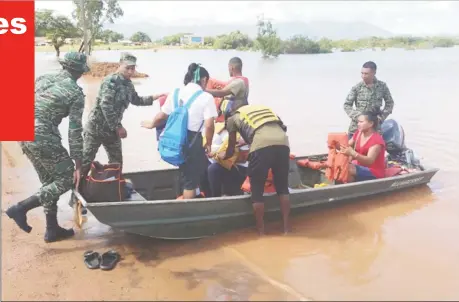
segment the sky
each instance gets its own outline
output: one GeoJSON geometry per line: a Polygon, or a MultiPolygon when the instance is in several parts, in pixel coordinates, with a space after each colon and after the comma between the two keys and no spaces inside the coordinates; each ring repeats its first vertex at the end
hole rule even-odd
{"type": "MultiPolygon", "coordinates": [[[[314,21],[336,21],[345,22],[362,21],[371,23],[396,34],[424,35],[447,34],[459,35],[459,1],[301,1],[136,1],[127,0],[119,2],[124,12],[124,16],[114,22],[148,21],[152,23],[194,25],[204,25],[216,23],[235,23],[254,24],[258,15],[264,14],[265,18],[271,18],[274,25],[276,22],[297,21],[309,22],[314,21]]],[[[35,5],[36,9],[53,9],[59,13],[70,16],[74,6],[72,1],[44,1],[36,0],[35,5]]]]}

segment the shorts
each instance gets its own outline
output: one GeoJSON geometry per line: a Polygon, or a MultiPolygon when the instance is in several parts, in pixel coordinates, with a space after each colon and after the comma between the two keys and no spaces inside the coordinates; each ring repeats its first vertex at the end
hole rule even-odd
{"type": "Polygon", "coordinates": [[[356,181],[360,181],[371,180],[378,178],[374,176],[368,167],[363,166],[359,165],[355,165],[356,171],[356,175],[355,177],[356,181]]]}
{"type": "Polygon", "coordinates": [[[186,155],[187,157],[185,163],[179,166],[179,168],[181,179],[181,184],[184,190],[193,190],[199,187],[203,174],[205,173],[208,165],[208,161],[203,146],[202,136],[200,132],[196,132],[188,131],[188,144],[190,144],[193,139],[195,135],[198,135],[192,146],[187,150],[186,155]]]}
{"type": "Polygon", "coordinates": [[[277,145],[273,146],[270,146],[259,149],[250,153],[248,157],[249,164],[248,167],[247,174],[250,180],[252,202],[262,202],[265,184],[270,169],[272,170],[274,186],[275,186],[277,195],[288,195],[289,193],[288,181],[289,177],[290,153],[290,147],[283,145],[277,145]]]}

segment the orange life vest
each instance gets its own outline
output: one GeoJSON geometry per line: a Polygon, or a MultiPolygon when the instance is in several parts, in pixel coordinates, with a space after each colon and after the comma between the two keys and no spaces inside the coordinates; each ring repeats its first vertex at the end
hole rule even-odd
{"type": "MultiPolygon", "coordinates": [[[[273,180],[273,177],[271,169],[269,169],[267,178],[265,184],[264,189],[264,193],[275,193],[276,191],[273,180]]],[[[251,193],[250,179],[248,175],[241,187],[241,190],[247,193],[251,193]]]]}
{"type": "Polygon", "coordinates": [[[304,159],[302,160],[298,160],[297,162],[298,166],[303,167],[305,167],[316,170],[320,170],[327,167],[327,162],[325,161],[312,161],[308,159],[304,159]]]}
{"type": "MultiPolygon", "coordinates": [[[[249,82],[247,77],[239,76],[235,76],[237,77],[233,77],[228,81],[226,82],[217,80],[213,78],[209,78],[206,88],[207,89],[213,89],[220,90],[222,89],[232,81],[239,78],[242,79],[247,87],[249,86],[249,82]]],[[[214,97],[215,104],[218,110],[223,99],[224,98],[220,98],[214,97]]],[[[222,114],[216,118],[216,122],[224,122],[224,115],[222,114]]]]}
{"type": "Polygon", "coordinates": [[[160,108],[163,107],[164,104],[167,98],[168,94],[169,93],[165,93],[164,95],[159,98],[158,99],[160,106],[160,108]]]}
{"type": "Polygon", "coordinates": [[[340,146],[348,147],[348,137],[347,133],[329,133],[327,142],[329,151],[328,156],[326,173],[326,177],[331,181],[335,180],[344,183],[348,183],[349,171],[349,166],[350,160],[348,156],[339,152],[340,146]]]}
{"type": "MultiPolygon", "coordinates": [[[[213,78],[209,78],[208,82],[207,83],[206,89],[215,89],[219,90],[223,89],[226,85],[228,83],[221,81],[217,80],[213,78]]],[[[214,97],[214,101],[217,109],[219,108],[222,101],[222,98],[220,98],[214,97]]],[[[218,122],[222,122],[224,121],[224,117],[222,114],[223,118],[217,117],[216,121],[218,122]]]]}
{"type": "MultiPolygon", "coordinates": [[[[270,169],[269,168],[267,179],[265,183],[264,192],[265,193],[275,193],[276,191],[276,189],[274,185],[273,178],[272,170],[270,169]]],[[[241,187],[241,190],[245,192],[250,193],[251,192],[250,181],[249,177],[247,176],[244,182],[241,187]]],[[[289,157],[292,161],[295,157],[295,155],[294,154],[290,154],[289,157]]]]}

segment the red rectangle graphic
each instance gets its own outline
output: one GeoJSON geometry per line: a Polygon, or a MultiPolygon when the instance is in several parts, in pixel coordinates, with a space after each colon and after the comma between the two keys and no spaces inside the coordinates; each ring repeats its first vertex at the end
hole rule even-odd
{"type": "Polygon", "coordinates": [[[0,57],[2,69],[0,72],[0,141],[29,141],[34,140],[34,60],[35,55],[34,42],[34,33],[35,29],[34,22],[34,1],[0,1],[0,57]]]}

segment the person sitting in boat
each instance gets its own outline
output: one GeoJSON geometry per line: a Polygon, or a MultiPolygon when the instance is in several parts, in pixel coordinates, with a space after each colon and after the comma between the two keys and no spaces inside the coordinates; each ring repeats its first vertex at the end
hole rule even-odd
{"type": "Polygon", "coordinates": [[[349,147],[341,147],[340,152],[349,156],[354,160],[350,163],[349,172],[349,182],[370,180],[384,177],[386,165],[385,160],[385,150],[386,148],[384,138],[377,132],[379,119],[378,116],[370,112],[365,112],[358,116],[358,129],[350,140],[349,143],[349,147]]]}
{"type": "Polygon", "coordinates": [[[206,91],[215,97],[224,98],[224,100],[230,101],[230,107],[234,110],[244,105],[248,105],[249,83],[248,79],[242,75],[242,60],[238,57],[234,57],[230,59],[228,64],[228,68],[231,79],[224,88],[220,90],[214,89],[207,89],[206,91]]]}
{"type": "Polygon", "coordinates": [[[287,129],[279,117],[275,114],[271,108],[263,105],[245,105],[235,110],[231,110],[229,114],[225,115],[226,130],[228,131],[228,146],[226,152],[217,155],[220,159],[224,160],[232,157],[237,143],[237,131],[250,146],[248,158],[249,163],[248,168],[248,175],[250,180],[251,196],[257,227],[260,234],[264,234],[264,209],[263,196],[266,182],[270,168],[273,175],[275,188],[280,200],[284,226],[284,233],[289,232],[289,220],[290,206],[288,181],[289,175],[290,151],[288,137],[286,133],[287,129]]]}
{"type": "MultiPolygon", "coordinates": [[[[187,158],[186,162],[180,165],[179,169],[183,186],[183,199],[191,199],[196,197],[196,189],[198,188],[207,166],[207,159],[206,152],[209,153],[214,131],[214,119],[218,116],[213,97],[208,92],[202,92],[193,102],[188,111],[188,140],[194,142],[187,151],[187,158]],[[203,125],[207,144],[203,148],[201,129],[203,125]]],[[[205,90],[209,76],[208,71],[203,67],[193,62],[189,67],[184,79],[184,83],[185,87],[180,88],[178,98],[186,104],[196,92],[205,90]]],[[[155,117],[153,121],[142,121],[141,126],[148,129],[152,129],[160,125],[163,121],[167,120],[169,115],[174,111],[174,90],[168,96],[161,110],[155,117]]]]}
{"type": "MultiPolygon", "coordinates": [[[[241,186],[247,176],[247,169],[248,165],[247,158],[249,147],[239,135],[234,154],[231,158],[222,161],[217,155],[222,152],[226,152],[228,145],[228,132],[225,128],[224,123],[217,123],[211,147],[211,153],[208,155],[210,164],[207,169],[207,178],[212,198],[213,197],[220,197],[222,194],[231,196],[241,194],[241,186]]],[[[219,116],[228,114],[231,109],[230,104],[228,100],[224,100],[220,105],[218,110],[219,116]]]]}

